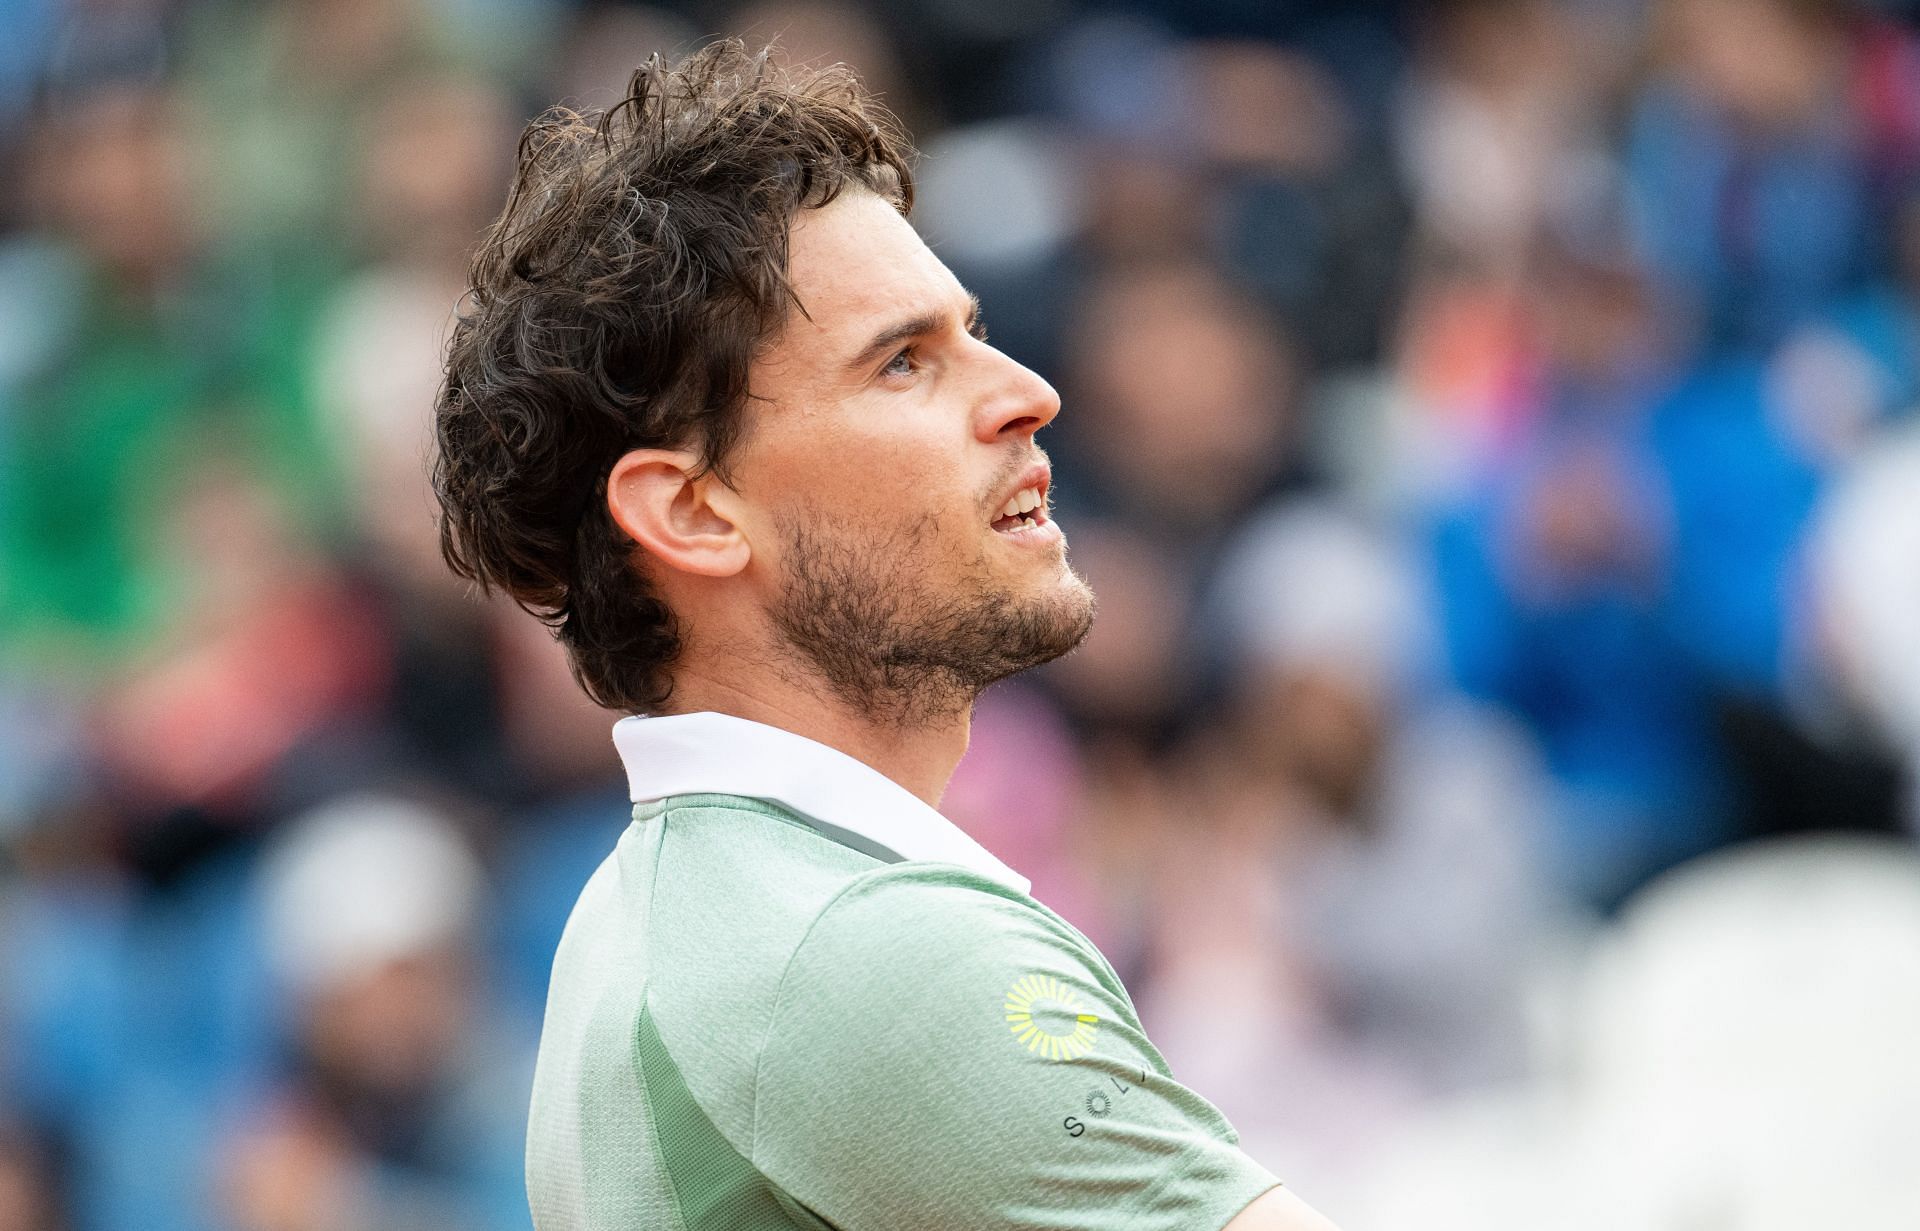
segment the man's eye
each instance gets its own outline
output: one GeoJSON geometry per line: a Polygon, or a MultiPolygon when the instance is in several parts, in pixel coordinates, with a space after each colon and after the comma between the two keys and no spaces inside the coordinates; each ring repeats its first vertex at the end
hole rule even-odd
{"type": "Polygon", "coordinates": [[[904,349],[893,357],[883,369],[883,374],[893,376],[911,376],[916,368],[913,348],[909,347],[904,349]]]}

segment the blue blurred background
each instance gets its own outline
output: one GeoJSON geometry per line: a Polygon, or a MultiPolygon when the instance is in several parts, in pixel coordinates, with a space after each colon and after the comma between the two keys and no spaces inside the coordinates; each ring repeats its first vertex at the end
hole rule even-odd
{"type": "Polygon", "coordinates": [[[0,1231],[477,1231],[526,1227],[520,1139],[547,965],[574,894],[626,822],[608,716],[578,697],[552,639],[511,605],[481,603],[440,566],[425,468],[439,355],[475,238],[501,205],[520,126],[551,100],[607,106],[639,60],[727,32],[855,66],[908,122],[925,151],[917,225],[984,304],[994,342],[1060,386],[1067,409],[1050,436],[1059,514],[1103,606],[1082,652],[989,694],[946,808],[1106,950],[1178,1073],[1225,1109],[1250,1150],[1350,1230],[1920,1227],[1920,792],[1920,44],[1910,6],[1821,0],[1135,0],[920,0],[635,6],[548,0],[5,0],[0,5],[0,1231]]]}

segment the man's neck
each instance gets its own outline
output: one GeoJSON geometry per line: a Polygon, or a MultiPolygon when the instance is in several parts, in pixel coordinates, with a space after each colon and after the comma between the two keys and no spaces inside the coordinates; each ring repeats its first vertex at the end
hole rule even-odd
{"type": "Polygon", "coordinates": [[[855,757],[937,809],[951,776],[968,746],[971,708],[960,709],[951,718],[904,724],[878,723],[827,694],[758,679],[749,687],[693,670],[676,672],[671,713],[718,712],[784,729],[855,757]]]}

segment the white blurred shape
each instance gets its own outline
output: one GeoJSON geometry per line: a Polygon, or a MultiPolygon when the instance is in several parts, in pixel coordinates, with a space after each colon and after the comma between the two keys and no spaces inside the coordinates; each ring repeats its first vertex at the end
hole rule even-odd
{"type": "Polygon", "coordinates": [[[1821,620],[1843,682],[1890,739],[1911,752],[1920,753],[1920,623],[1920,428],[1910,428],[1880,439],[1846,475],[1819,514],[1812,540],[1812,570],[1821,620]]]}
{"type": "Polygon", "coordinates": [[[411,801],[392,796],[362,795],[335,801],[297,819],[268,854],[261,879],[267,950],[276,974],[299,993],[314,994],[341,986],[385,967],[459,941],[472,925],[482,889],[481,865],[458,831],[442,815],[411,801]]]}
{"type": "Polygon", "coordinates": [[[1817,1227],[1883,1231],[1920,1227],[1920,937],[1920,854],[1890,839],[1822,837],[1781,841],[1714,856],[1669,874],[1638,897],[1594,954],[1579,1001],[1576,1073],[1564,1088],[1550,1083],[1443,1104],[1389,1143],[1346,1195],[1322,1202],[1347,1231],[1702,1231],[1785,1231],[1817,1227]]]}
{"type": "Polygon", "coordinates": [[[1788,340],[1770,361],[1766,372],[1767,410],[1776,428],[1812,465],[1833,466],[1858,454],[1885,405],[1887,378],[1873,358],[1857,343],[1839,331],[1828,328],[1807,328],[1788,340]]]}
{"type": "Polygon", "coordinates": [[[1074,160],[1061,137],[1046,126],[1024,119],[975,125],[949,131],[927,142],[917,178],[916,223],[943,257],[973,269],[995,272],[1040,261],[1066,243],[1079,223],[1079,191],[1074,160]]]}
{"type": "Polygon", "coordinates": [[[1429,648],[1422,598],[1408,561],[1363,522],[1328,504],[1290,499],[1260,515],[1236,541],[1221,568],[1220,614],[1235,657],[1246,664],[1286,670],[1331,670],[1372,690],[1392,695],[1429,648]]]}
{"type": "Polygon", "coordinates": [[[453,326],[458,288],[401,266],[381,266],[359,275],[340,290],[321,323],[314,348],[313,383],[316,398],[347,467],[362,532],[404,568],[406,576],[440,582],[447,576],[440,566],[436,510],[427,478],[435,409],[447,339],[453,326]]]}
{"type": "Polygon", "coordinates": [[[1338,1219],[1343,1231],[1550,1231],[1580,1225],[1567,1215],[1571,1195],[1581,1192],[1558,1134],[1564,1108],[1520,1092],[1503,1092],[1454,1101],[1401,1135],[1364,1174],[1347,1179],[1348,1191],[1327,1192],[1321,1206],[1338,1219]]]}
{"type": "Polygon", "coordinates": [[[1609,1203],[1614,1226],[1683,1227],[1687,1218],[1740,1231],[1821,1225],[1867,1231],[1920,1225],[1920,1084],[1920,860],[1896,843],[1858,838],[1820,838],[1772,844],[1716,857],[1661,880],[1635,904],[1595,962],[1587,1007],[1581,1151],[1593,1173],[1637,1177],[1620,1191],[1630,1204],[1609,1203]]]}
{"type": "Polygon", "coordinates": [[[1646,1099],[1671,1109],[1676,1098],[1700,1097],[1703,1111],[1729,1100],[1846,1100],[1875,1095],[1899,1078],[1920,1089],[1920,919],[1920,862],[1902,847],[1861,839],[1822,839],[1758,848],[1720,857],[1662,882],[1633,908],[1596,965],[1590,1020],[1589,1077],[1618,1102],[1646,1099]]]}
{"type": "Polygon", "coordinates": [[[363,467],[398,464],[414,468],[416,479],[421,478],[431,433],[434,403],[442,376],[441,354],[454,320],[455,296],[449,287],[400,268],[380,268],[349,282],[329,309],[317,347],[316,380],[321,397],[363,467]]]}
{"type": "MultiPolygon", "coordinates": [[[[87,273],[77,255],[58,244],[30,233],[10,237],[0,245],[0,401],[15,392],[18,386],[38,373],[72,338],[81,318],[87,273]]],[[[11,415],[19,411],[0,406],[11,415]]]]}

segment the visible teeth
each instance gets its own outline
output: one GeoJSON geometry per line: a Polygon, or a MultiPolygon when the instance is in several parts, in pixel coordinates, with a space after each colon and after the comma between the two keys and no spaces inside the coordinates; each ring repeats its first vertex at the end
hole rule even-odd
{"type": "Polygon", "coordinates": [[[1022,515],[1041,507],[1044,503],[1037,488],[1030,487],[1020,491],[1011,497],[999,511],[997,518],[1021,518],[1020,523],[1011,528],[1015,529],[1038,524],[1031,519],[1022,518],[1022,515]]]}

